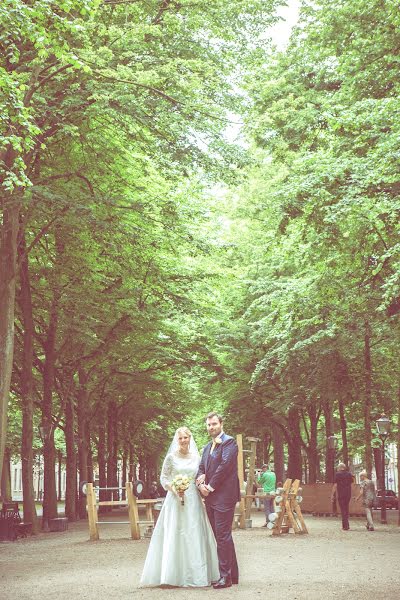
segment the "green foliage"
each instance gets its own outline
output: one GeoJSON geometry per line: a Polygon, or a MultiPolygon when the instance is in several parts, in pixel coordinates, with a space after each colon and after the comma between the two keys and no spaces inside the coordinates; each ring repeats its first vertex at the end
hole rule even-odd
{"type": "MultiPolygon", "coordinates": [[[[349,440],[354,452],[364,446],[362,419],[367,392],[365,355],[365,324],[370,323],[372,335],[372,402],[371,425],[382,409],[394,412],[399,380],[398,327],[399,285],[398,169],[399,141],[398,16],[393,4],[362,0],[333,5],[324,0],[304,4],[299,22],[285,51],[270,53],[268,60],[249,75],[247,89],[253,101],[247,120],[247,130],[258,165],[248,172],[248,180],[235,200],[233,241],[235,245],[234,265],[241,265],[241,277],[247,293],[236,308],[241,311],[240,327],[246,337],[240,358],[233,349],[231,353],[237,372],[252,373],[250,386],[244,382],[230,403],[240,422],[252,410],[265,431],[274,420],[284,424],[289,407],[296,406],[305,412],[312,406],[332,408],[338,431],[338,401],[344,402],[349,425],[349,440]]],[[[325,432],[320,430],[320,449],[325,447],[325,432]]]]}
{"type": "MultiPolygon", "coordinates": [[[[185,2],[61,2],[8,0],[0,11],[3,90],[3,185],[21,206],[21,237],[25,238],[28,254],[33,323],[35,420],[40,421],[48,362],[54,360],[54,381],[50,381],[53,422],[60,431],[66,428],[66,404],[72,396],[76,410],[84,393],[85,402],[77,417],[89,427],[94,451],[103,427],[115,426],[117,452],[133,447],[136,457],[157,455],[169,439],[175,426],[186,422],[205,439],[203,417],[212,408],[224,409],[227,400],[220,395],[227,354],[216,338],[227,315],[223,305],[225,294],[217,285],[226,272],[215,264],[220,259],[219,225],[212,224],[214,200],[205,188],[217,180],[234,181],[248,160],[246,150],[229,143],[223,135],[232,113],[241,112],[244,102],[238,83],[249,62],[263,53],[254,42],[274,20],[274,2],[253,1],[201,3],[185,2]],[[54,335],[54,356],[48,351],[54,335]]],[[[12,387],[17,398],[21,393],[21,368],[23,361],[24,324],[20,304],[17,309],[15,363],[12,387]]]]}

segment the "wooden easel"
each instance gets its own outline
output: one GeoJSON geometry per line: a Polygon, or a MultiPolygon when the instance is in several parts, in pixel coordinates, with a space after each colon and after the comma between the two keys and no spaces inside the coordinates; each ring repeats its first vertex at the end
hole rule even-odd
{"type": "Polygon", "coordinates": [[[295,534],[306,534],[308,531],[299,505],[296,499],[300,482],[297,478],[296,480],[287,479],[284,484],[283,491],[280,495],[282,499],[278,506],[282,509],[278,514],[278,518],[272,531],[272,535],[280,535],[283,533],[289,533],[289,530],[292,528],[295,534]]]}

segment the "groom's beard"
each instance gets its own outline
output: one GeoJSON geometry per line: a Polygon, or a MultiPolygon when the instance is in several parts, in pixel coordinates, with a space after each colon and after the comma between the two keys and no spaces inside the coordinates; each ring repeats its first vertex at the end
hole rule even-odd
{"type": "Polygon", "coordinates": [[[223,433],[222,429],[217,433],[210,433],[210,435],[212,439],[213,440],[217,437],[221,436],[223,433]]]}

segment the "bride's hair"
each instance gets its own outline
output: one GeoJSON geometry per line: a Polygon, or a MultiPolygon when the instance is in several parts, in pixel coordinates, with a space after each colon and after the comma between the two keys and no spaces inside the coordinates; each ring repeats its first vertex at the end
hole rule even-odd
{"type": "Polygon", "coordinates": [[[189,436],[189,455],[193,455],[193,456],[197,455],[199,458],[199,452],[195,441],[191,432],[188,427],[184,426],[180,426],[175,432],[174,437],[170,446],[168,450],[167,455],[179,452],[179,443],[178,439],[180,434],[184,433],[185,435],[189,436]]]}
{"type": "Polygon", "coordinates": [[[176,431],[176,436],[178,437],[180,433],[184,433],[190,437],[190,438],[192,437],[192,433],[191,432],[186,426],[181,426],[183,427],[179,427],[176,431]]]}

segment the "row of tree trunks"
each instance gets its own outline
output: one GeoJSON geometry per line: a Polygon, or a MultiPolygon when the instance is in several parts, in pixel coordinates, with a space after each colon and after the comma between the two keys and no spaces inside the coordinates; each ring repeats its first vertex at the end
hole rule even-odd
{"type": "MultiPolygon", "coordinates": [[[[22,330],[23,363],[21,375],[22,433],[21,447],[24,519],[32,523],[33,532],[37,532],[38,522],[36,514],[33,484],[33,422],[34,402],[33,366],[34,356],[34,329],[28,258],[24,230],[19,218],[20,212],[19,200],[12,198],[2,202],[2,223],[0,229],[0,442],[0,473],[3,473],[3,463],[9,466],[4,471],[2,490],[2,499],[8,499],[11,493],[9,460],[4,458],[7,423],[7,410],[13,360],[15,303],[17,275],[17,255],[19,259],[20,277],[19,299],[21,312],[22,330]]],[[[79,373],[79,392],[74,394],[73,369],[66,377],[71,381],[64,393],[64,404],[67,484],[66,489],[66,515],[72,521],[77,518],[77,469],[80,482],[93,480],[93,461],[86,413],[88,404],[87,375],[82,369],[79,373]],[[76,458],[76,424],[78,429],[78,447],[79,469],[76,458]],[[77,405],[75,413],[75,396],[77,405]]],[[[56,345],[60,292],[55,282],[46,339],[43,344],[45,358],[42,371],[43,384],[42,423],[48,429],[43,441],[44,469],[44,485],[43,518],[44,523],[57,516],[57,498],[55,468],[56,456],[54,441],[53,401],[57,356],[56,345]]],[[[99,439],[99,457],[101,485],[117,485],[118,442],[115,419],[111,417],[107,433],[108,454],[106,471],[105,451],[101,452],[101,443],[99,439]]],[[[57,231],[55,235],[57,253],[56,262],[62,260],[63,244],[57,231]]],[[[79,494],[78,512],[81,517],[86,517],[86,498],[79,494]]],[[[133,462],[133,449],[129,449],[129,464],[133,462]]],[[[115,414],[115,402],[110,408],[110,415],[115,414]]],[[[105,449],[105,430],[103,445],[105,449]]]]}
{"type": "MultiPolygon", "coordinates": [[[[288,415],[288,425],[285,433],[288,455],[288,476],[295,476],[300,479],[305,470],[307,483],[314,483],[320,479],[320,457],[318,449],[318,426],[320,415],[317,405],[312,405],[307,408],[310,427],[307,432],[308,444],[303,443],[300,430],[301,414],[297,408],[290,408],[288,415]],[[307,457],[302,465],[301,446],[306,448],[307,457]]],[[[274,461],[278,479],[282,481],[284,469],[284,450],[282,429],[278,426],[273,429],[274,461]],[[281,441],[277,436],[277,431],[282,437],[281,441]]],[[[342,460],[348,465],[348,450],[346,424],[343,401],[339,405],[342,446],[342,460]]],[[[332,482],[336,462],[338,457],[326,447],[325,460],[325,482],[332,482]]],[[[327,401],[323,407],[326,438],[334,434],[333,415],[333,406],[327,401]]]]}

